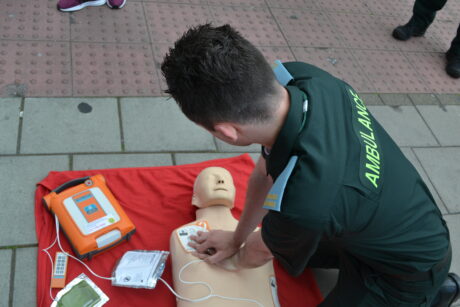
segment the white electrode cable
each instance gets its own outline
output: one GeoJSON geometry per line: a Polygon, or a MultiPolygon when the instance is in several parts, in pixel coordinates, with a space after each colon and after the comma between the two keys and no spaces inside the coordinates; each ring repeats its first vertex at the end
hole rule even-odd
{"type": "Polygon", "coordinates": [[[71,255],[64,251],[61,245],[59,235],[59,221],[57,215],[55,215],[55,221],[56,227],[57,239],[58,245],[61,251],[66,255],[79,262],[84,265],[87,270],[96,277],[103,279],[109,280],[113,280],[115,278],[111,277],[106,277],[98,275],[98,274],[91,270],[89,266],[79,259],[71,255]]]}
{"type": "MultiPolygon", "coordinates": [[[[53,243],[48,247],[42,250],[44,252],[48,255],[49,258],[51,263],[51,279],[53,276],[54,263],[51,256],[48,251],[51,248],[57,243],[62,253],[73,259],[74,259],[84,265],[88,271],[96,277],[103,279],[109,280],[113,280],[113,277],[107,277],[101,276],[96,273],[90,269],[88,265],[87,265],[79,259],[65,252],[61,245],[59,235],[59,221],[57,215],[55,215],[56,237],[53,243]]],[[[53,301],[55,301],[55,299],[52,295],[52,290],[50,286],[49,292],[50,296],[53,301]]]]}
{"type": "MultiPolygon", "coordinates": [[[[42,250],[42,251],[46,253],[51,263],[51,277],[50,281],[53,277],[53,273],[54,263],[51,256],[48,251],[51,248],[55,245],[57,241],[57,237],[56,237],[53,243],[48,247],[42,250]]],[[[50,286],[49,290],[49,294],[52,300],[55,301],[55,299],[52,295],[52,289],[50,286]]]]}
{"type": "Polygon", "coordinates": [[[222,298],[220,299],[239,301],[244,301],[256,304],[260,307],[264,307],[265,306],[256,300],[245,298],[240,298],[223,296],[218,294],[213,294],[213,289],[208,283],[200,281],[187,281],[183,280],[181,276],[184,270],[190,265],[196,263],[204,262],[203,260],[197,259],[198,260],[193,260],[184,265],[180,270],[178,275],[179,281],[185,284],[199,284],[203,285],[208,288],[209,294],[200,298],[194,299],[186,298],[182,296],[175,292],[172,288],[166,281],[161,278],[159,278],[176,297],[182,300],[190,302],[199,302],[204,301],[213,297],[222,298]]]}
{"type": "MultiPolygon", "coordinates": [[[[190,265],[196,263],[204,262],[203,260],[197,259],[189,262],[182,267],[179,272],[179,279],[181,283],[188,284],[200,284],[208,288],[209,294],[203,297],[196,299],[192,299],[183,297],[174,291],[172,287],[163,279],[160,276],[159,278],[176,297],[182,300],[190,302],[200,302],[215,297],[227,300],[242,301],[250,302],[255,304],[261,307],[265,306],[256,300],[245,298],[228,297],[217,294],[213,294],[213,290],[211,286],[206,282],[194,281],[187,281],[183,280],[181,276],[184,270],[190,265]]],[[[42,250],[44,252],[48,255],[51,263],[51,278],[53,277],[53,273],[54,263],[51,256],[48,251],[51,248],[55,245],[57,241],[59,247],[62,252],[69,257],[79,262],[85,266],[88,271],[96,277],[107,280],[113,280],[113,277],[107,277],[101,276],[91,270],[88,265],[87,265],[79,259],[65,252],[61,245],[59,235],[59,221],[57,215],[55,215],[56,237],[53,243],[48,247],[42,250]]],[[[51,286],[49,292],[49,293],[52,300],[55,301],[55,299],[52,295],[51,286]]]]}

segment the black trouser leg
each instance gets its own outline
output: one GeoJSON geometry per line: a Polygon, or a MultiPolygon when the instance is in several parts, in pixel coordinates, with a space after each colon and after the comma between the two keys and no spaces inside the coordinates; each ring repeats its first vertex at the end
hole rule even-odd
{"type": "Polygon", "coordinates": [[[328,268],[338,267],[339,271],[338,281],[335,286],[322,303],[317,306],[322,307],[345,307],[386,306],[388,305],[384,298],[373,292],[368,289],[365,284],[366,276],[370,277],[370,275],[363,273],[363,269],[358,261],[345,253],[335,250],[335,252],[328,246],[322,246],[322,249],[311,258],[309,265],[315,265],[315,267],[328,268]]]}
{"type": "Polygon", "coordinates": [[[457,30],[457,32],[456,36],[453,40],[451,44],[450,48],[448,52],[453,55],[456,56],[460,57],[460,23],[457,30]]]}
{"type": "Polygon", "coordinates": [[[443,8],[447,0],[416,0],[413,9],[413,15],[415,19],[419,26],[423,28],[427,28],[433,21],[435,17],[437,11],[443,8]]]}
{"type": "Polygon", "coordinates": [[[386,305],[381,298],[370,292],[366,287],[364,283],[359,262],[351,258],[342,251],[333,243],[326,241],[321,241],[315,253],[310,259],[307,266],[311,268],[322,268],[326,269],[335,268],[339,269],[339,274],[337,283],[333,289],[319,306],[322,307],[336,307],[340,306],[347,307],[351,306],[355,307],[362,306],[384,306],[386,305]]]}

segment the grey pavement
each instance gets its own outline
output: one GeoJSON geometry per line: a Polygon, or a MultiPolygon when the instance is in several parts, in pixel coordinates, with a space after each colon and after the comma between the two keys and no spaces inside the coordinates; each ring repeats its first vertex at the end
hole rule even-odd
{"type": "MultiPolygon", "coordinates": [[[[195,126],[183,116],[174,102],[165,98],[113,98],[0,98],[0,189],[2,213],[0,219],[0,307],[13,306],[35,306],[36,255],[38,251],[34,220],[34,198],[35,184],[43,178],[52,170],[80,170],[125,167],[156,166],[188,164],[216,158],[229,157],[248,152],[255,160],[259,155],[259,146],[237,147],[227,145],[215,139],[203,129],[195,126]]],[[[458,199],[460,188],[460,95],[450,94],[367,94],[362,95],[371,111],[393,138],[424,179],[441,209],[450,228],[454,253],[452,269],[460,273],[460,203],[458,199]]],[[[336,274],[326,270],[317,274],[322,289],[325,293],[332,287],[336,274]]]]}

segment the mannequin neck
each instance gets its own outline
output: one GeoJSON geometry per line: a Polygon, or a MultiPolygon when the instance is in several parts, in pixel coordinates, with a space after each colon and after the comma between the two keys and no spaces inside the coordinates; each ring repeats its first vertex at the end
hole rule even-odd
{"type": "Polygon", "coordinates": [[[222,205],[213,205],[205,208],[201,208],[196,211],[196,216],[197,220],[201,219],[212,220],[218,220],[221,218],[225,217],[232,216],[230,210],[231,209],[226,206],[222,205]]]}

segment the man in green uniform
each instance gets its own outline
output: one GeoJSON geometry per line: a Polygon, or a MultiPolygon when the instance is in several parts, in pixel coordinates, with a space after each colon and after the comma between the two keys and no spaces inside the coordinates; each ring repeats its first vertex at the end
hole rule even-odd
{"type": "Polygon", "coordinates": [[[306,267],[339,268],[339,280],[321,306],[429,306],[433,302],[439,306],[447,306],[458,297],[458,278],[454,273],[448,276],[451,254],[448,229],[429,191],[414,168],[368,110],[359,96],[349,85],[317,67],[303,63],[278,63],[274,73],[258,50],[229,26],[215,27],[204,25],[189,30],[168,53],[161,67],[168,85],[168,92],[177,102],[186,116],[218,138],[232,145],[262,144],[262,154],[249,180],[244,211],[235,232],[213,231],[199,234],[195,239],[196,256],[223,267],[256,267],[276,257],[290,274],[298,276],[306,267]],[[261,221],[261,230],[252,232],[261,221]]]}

